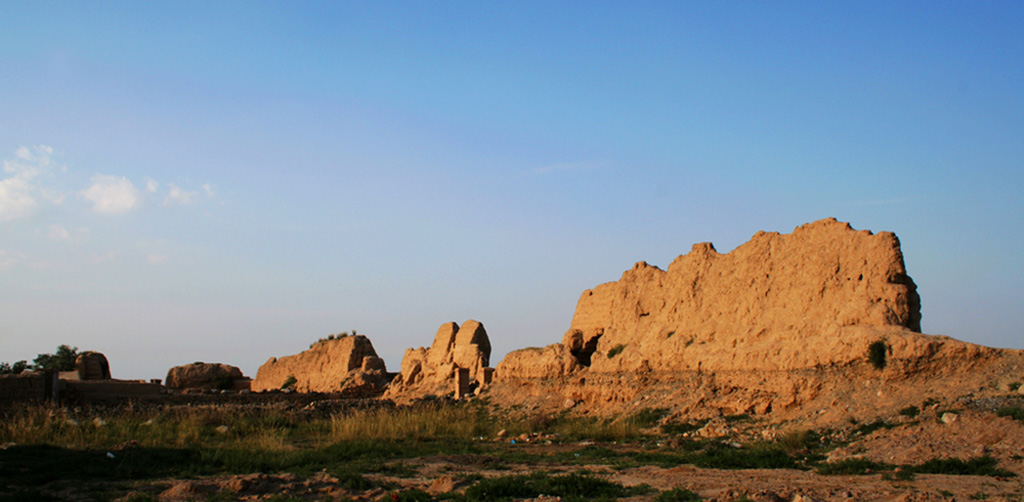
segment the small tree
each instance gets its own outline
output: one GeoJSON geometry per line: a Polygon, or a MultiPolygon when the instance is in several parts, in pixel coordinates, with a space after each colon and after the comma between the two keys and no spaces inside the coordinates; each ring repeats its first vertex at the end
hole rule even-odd
{"type": "Polygon", "coordinates": [[[16,362],[12,365],[6,362],[0,362],[0,374],[19,374],[24,371],[27,367],[27,361],[22,360],[16,362]]]}
{"type": "Polygon", "coordinates": [[[34,369],[39,370],[64,371],[71,371],[75,369],[75,361],[78,355],[78,348],[62,344],[57,349],[56,354],[39,354],[34,360],[34,369]]]}

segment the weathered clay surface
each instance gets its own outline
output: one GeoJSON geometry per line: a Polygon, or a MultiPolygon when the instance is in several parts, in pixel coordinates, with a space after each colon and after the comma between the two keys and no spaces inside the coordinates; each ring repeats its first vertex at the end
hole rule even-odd
{"type": "Polygon", "coordinates": [[[99,352],[91,351],[87,351],[78,355],[75,361],[75,370],[78,374],[79,380],[102,380],[111,379],[111,374],[109,368],[109,364],[105,355],[99,352]]]}
{"type": "Polygon", "coordinates": [[[234,366],[220,363],[211,363],[197,362],[171,368],[168,372],[165,381],[165,386],[171,389],[202,389],[223,388],[228,389],[233,388],[233,381],[242,379],[243,375],[240,369],[234,366]]]}
{"type": "MultiPolygon", "coordinates": [[[[568,398],[582,405],[578,409],[613,412],[640,407],[668,407],[680,414],[765,413],[795,410],[811,402],[837,407],[836,395],[861,395],[868,386],[874,392],[890,392],[885,384],[919,374],[946,375],[978,366],[982,360],[1003,355],[1000,351],[943,337],[920,334],[920,300],[913,282],[907,274],[897,237],[889,232],[856,231],[847,224],[829,219],[800,226],[791,234],[761,232],[728,254],[719,254],[710,243],[694,245],[691,252],[674,260],[666,271],[640,261],[618,280],[583,292],[570,327],[560,344],[511,352],[498,366],[492,397],[501,402],[534,402],[557,406],[568,398]],[[887,364],[879,369],[868,361],[869,346],[883,343],[887,364]]],[[[879,406],[886,401],[864,396],[879,406]]]]}
{"type": "Polygon", "coordinates": [[[369,339],[361,334],[316,342],[310,349],[299,354],[277,358],[272,358],[259,368],[255,379],[252,384],[252,390],[259,391],[280,389],[289,377],[294,377],[295,383],[290,387],[299,392],[337,392],[354,397],[368,397],[379,395],[387,383],[387,375],[383,360],[378,357],[369,339]]]}
{"type": "Polygon", "coordinates": [[[454,322],[444,323],[438,330],[430,348],[407,348],[402,361],[402,371],[390,384],[386,397],[402,400],[429,395],[444,395],[454,390],[455,369],[467,370],[471,381],[483,382],[488,368],[491,349],[490,342],[483,324],[474,320],[468,320],[460,327],[454,322]]]}

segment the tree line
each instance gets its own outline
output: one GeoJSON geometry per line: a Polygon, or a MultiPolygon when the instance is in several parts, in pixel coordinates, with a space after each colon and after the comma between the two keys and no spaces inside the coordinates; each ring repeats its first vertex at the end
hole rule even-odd
{"type": "Polygon", "coordinates": [[[36,356],[31,365],[25,360],[17,361],[12,364],[5,362],[0,362],[0,374],[19,374],[26,370],[39,371],[71,371],[75,369],[75,361],[79,354],[78,348],[62,344],[57,349],[55,353],[42,353],[36,356]]]}

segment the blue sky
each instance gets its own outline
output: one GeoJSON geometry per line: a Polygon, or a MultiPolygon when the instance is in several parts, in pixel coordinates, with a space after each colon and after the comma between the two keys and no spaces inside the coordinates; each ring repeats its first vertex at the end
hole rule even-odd
{"type": "Polygon", "coordinates": [[[923,331],[1001,347],[1024,348],[1024,266],[1020,257],[1024,209],[1024,8],[1018,2],[507,2],[220,2],[2,2],[0,15],[0,361],[30,359],[63,343],[107,353],[115,378],[161,378],[169,367],[199,360],[235,364],[250,376],[269,357],[298,353],[319,337],[353,329],[367,335],[394,371],[406,347],[427,345],[442,322],[478,319],[489,329],[496,363],[508,350],[557,342],[567,329],[579,294],[643,260],[664,267],[696,242],[711,241],[725,253],[761,230],[788,232],[800,224],[832,216],[865,230],[896,232],[923,299],[923,331]]]}

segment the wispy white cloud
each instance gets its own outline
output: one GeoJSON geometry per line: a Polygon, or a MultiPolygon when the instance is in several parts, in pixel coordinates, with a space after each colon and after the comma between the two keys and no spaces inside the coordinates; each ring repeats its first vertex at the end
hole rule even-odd
{"type": "Polygon", "coordinates": [[[169,183],[168,185],[169,189],[168,194],[164,200],[164,205],[170,205],[174,204],[185,205],[192,203],[198,195],[198,191],[187,191],[182,189],[174,183],[169,183]]]}
{"type": "Polygon", "coordinates": [[[27,216],[33,212],[38,205],[33,195],[34,189],[27,179],[16,176],[14,176],[0,181],[0,220],[12,220],[27,216]]]}
{"type": "MultiPolygon", "coordinates": [[[[77,200],[87,203],[96,214],[120,214],[140,208],[148,201],[160,201],[164,206],[187,205],[197,202],[202,194],[208,199],[215,197],[215,188],[209,183],[190,187],[146,177],[143,185],[137,186],[128,178],[120,175],[96,174],[91,177],[89,185],[76,191],[67,188],[67,168],[54,162],[54,148],[44,145],[18,147],[12,157],[0,163],[0,222],[28,217],[44,206],[59,206],[69,199],[68,195],[77,195],[77,200]]],[[[50,227],[47,234],[56,240],[67,240],[59,236],[55,237],[50,227]]],[[[68,233],[74,239],[74,232],[68,233]]]]}
{"type": "Polygon", "coordinates": [[[22,146],[16,150],[14,160],[4,161],[2,165],[3,171],[11,176],[0,181],[0,220],[11,220],[26,217],[33,213],[38,206],[40,197],[47,201],[58,204],[64,199],[59,194],[48,190],[41,190],[34,182],[36,177],[51,165],[53,148],[43,145],[30,147],[22,146]]]}
{"type": "Polygon", "coordinates": [[[46,145],[36,145],[31,147],[21,146],[16,150],[15,155],[18,160],[36,165],[42,168],[48,167],[51,163],[53,148],[46,145]]]}
{"type": "Polygon", "coordinates": [[[92,209],[99,213],[114,214],[123,213],[135,209],[141,205],[141,195],[133,183],[125,177],[98,174],[91,177],[92,184],[80,193],[83,198],[92,204],[92,209]]]}
{"type": "Polygon", "coordinates": [[[147,256],[147,262],[151,265],[160,265],[169,262],[169,255],[153,253],[147,256]]]}

